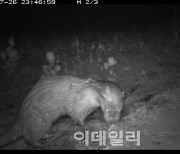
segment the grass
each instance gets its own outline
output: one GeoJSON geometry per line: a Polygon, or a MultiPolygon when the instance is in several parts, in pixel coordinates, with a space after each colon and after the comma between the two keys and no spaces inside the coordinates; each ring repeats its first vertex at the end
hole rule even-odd
{"type": "MultiPolygon", "coordinates": [[[[73,75],[86,78],[91,77],[98,79],[108,80],[109,79],[119,82],[125,87],[132,84],[134,85],[140,83],[144,84],[151,80],[151,74],[155,74],[166,70],[166,67],[162,68],[159,64],[163,61],[165,63],[178,63],[178,57],[179,59],[178,51],[180,48],[178,41],[173,35],[171,25],[168,24],[160,29],[159,30],[160,25],[154,25],[142,30],[135,28],[127,30],[111,31],[104,32],[86,31],[66,35],[50,32],[44,35],[38,34],[30,34],[14,37],[16,43],[15,48],[18,52],[20,58],[18,61],[18,65],[13,74],[12,73],[12,78],[22,74],[20,70],[27,72],[27,77],[29,83],[28,76],[32,76],[33,73],[37,73],[34,77],[30,77],[32,81],[39,80],[43,72],[42,65],[48,65],[46,57],[46,52],[53,52],[59,59],[62,70],[56,74],[60,75],[65,74],[73,75]],[[108,60],[109,57],[114,57],[117,62],[117,64],[104,70],[104,65],[108,60]],[[166,30],[165,27],[169,27],[166,30]]],[[[0,39],[2,46],[1,51],[7,47],[7,40],[0,39]]],[[[2,78],[6,79],[6,72],[1,69],[2,78]]],[[[15,82],[19,85],[18,81],[12,81],[15,82]]]]}

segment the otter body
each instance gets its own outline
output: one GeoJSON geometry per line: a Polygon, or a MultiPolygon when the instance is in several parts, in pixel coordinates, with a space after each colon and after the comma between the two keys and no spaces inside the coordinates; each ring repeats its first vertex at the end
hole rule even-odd
{"type": "Polygon", "coordinates": [[[91,112],[99,107],[102,109],[104,116],[105,120],[110,123],[118,121],[120,117],[120,113],[123,105],[123,93],[119,87],[115,83],[106,81],[99,81],[88,79],[81,79],[76,77],[70,76],[51,76],[53,77],[48,77],[38,82],[32,89],[23,102],[15,125],[12,129],[1,137],[0,138],[0,147],[12,141],[14,141],[19,137],[23,137],[29,145],[37,146],[41,146],[39,142],[42,137],[49,131],[53,122],[62,116],[66,115],[72,118],[74,122],[84,126],[84,120],[91,112]]]}

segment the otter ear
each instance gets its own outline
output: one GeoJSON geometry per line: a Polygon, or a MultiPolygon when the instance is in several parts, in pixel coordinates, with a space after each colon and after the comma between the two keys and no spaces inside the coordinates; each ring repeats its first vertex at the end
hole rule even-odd
{"type": "Polygon", "coordinates": [[[125,96],[125,92],[124,91],[121,93],[124,99],[125,96]]]}
{"type": "Polygon", "coordinates": [[[107,85],[106,92],[109,96],[110,95],[110,91],[108,86],[107,85]]]}

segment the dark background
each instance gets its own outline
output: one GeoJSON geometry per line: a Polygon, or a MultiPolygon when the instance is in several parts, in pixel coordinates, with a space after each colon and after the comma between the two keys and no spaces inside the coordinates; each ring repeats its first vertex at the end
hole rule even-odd
{"type": "Polygon", "coordinates": [[[109,30],[118,29],[121,27],[130,27],[136,25],[142,28],[150,24],[155,24],[161,22],[173,22],[174,17],[179,18],[180,9],[180,5],[170,4],[148,4],[144,5],[140,4],[132,4],[102,5],[69,5],[63,5],[57,4],[59,5],[16,5],[10,6],[4,5],[0,6],[0,13],[1,17],[0,21],[1,33],[4,34],[15,32],[17,33],[25,31],[44,32],[53,30],[57,30],[61,32],[68,31],[76,31],[90,29],[94,30],[103,29],[111,29],[109,30]],[[175,14],[175,5],[176,7],[176,17],[175,14]]]}

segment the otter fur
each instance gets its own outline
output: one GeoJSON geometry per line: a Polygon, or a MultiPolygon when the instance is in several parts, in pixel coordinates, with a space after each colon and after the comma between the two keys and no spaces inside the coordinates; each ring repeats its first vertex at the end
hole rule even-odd
{"type": "Polygon", "coordinates": [[[89,114],[93,111],[99,107],[102,109],[104,116],[105,121],[109,123],[117,122],[120,117],[120,113],[122,109],[123,103],[124,92],[114,83],[109,81],[101,81],[89,79],[83,79],[71,76],[52,76],[41,80],[34,86],[25,99],[22,104],[18,115],[16,123],[11,130],[1,136],[0,137],[0,147],[8,144],[16,140],[20,137],[24,138],[27,144],[29,144],[35,147],[41,147],[40,140],[49,131],[51,127],[53,122],[62,116],[66,115],[73,119],[76,124],[84,125],[84,121],[89,114]]]}

